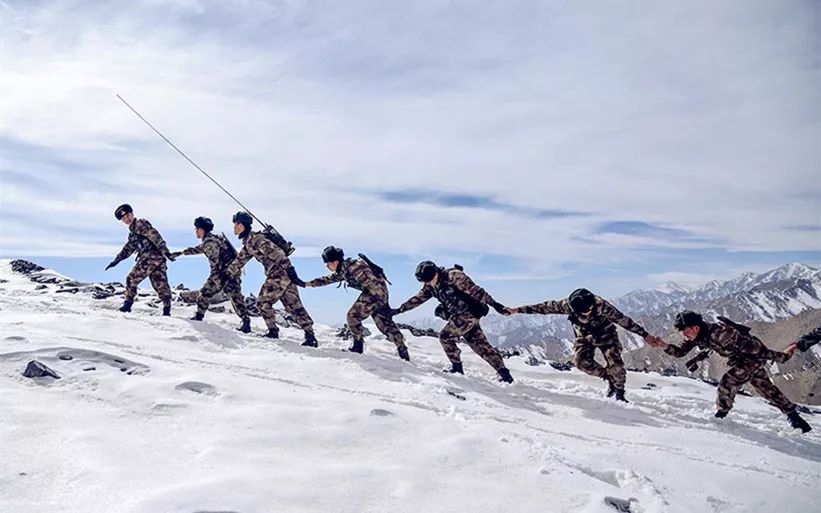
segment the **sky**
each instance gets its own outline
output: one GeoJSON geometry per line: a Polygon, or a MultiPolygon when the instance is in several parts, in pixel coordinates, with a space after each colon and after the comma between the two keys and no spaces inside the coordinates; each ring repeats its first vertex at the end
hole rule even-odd
{"type": "MultiPolygon", "coordinates": [[[[126,240],[126,228],[112,217],[116,206],[126,201],[159,229],[174,250],[195,244],[192,219],[203,214],[229,234],[231,216],[240,208],[186,162],[115,98],[120,94],[261,218],[274,225],[298,246],[294,264],[305,279],[323,274],[320,249],[333,243],[353,255],[362,251],[388,269],[395,304],[417,291],[412,270],[424,258],[446,265],[458,263],[502,302],[514,304],[562,297],[582,285],[609,297],[671,281],[697,283],[794,262],[821,263],[821,84],[817,2],[723,1],[616,2],[514,1],[236,1],[155,0],[125,2],[0,1],[0,257],[26,257],[82,280],[122,281],[131,263],[101,271],[126,240]]],[[[307,307],[322,322],[341,322],[354,294],[330,288],[303,292],[307,307]]],[[[186,257],[170,266],[171,282],[198,288],[208,272],[203,257],[186,257]]],[[[256,292],[262,279],[258,263],[248,264],[244,291],[256,292]]]]}

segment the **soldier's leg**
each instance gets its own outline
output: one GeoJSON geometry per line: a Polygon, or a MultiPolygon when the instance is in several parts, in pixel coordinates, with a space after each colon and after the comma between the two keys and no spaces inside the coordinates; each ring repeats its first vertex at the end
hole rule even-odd
{"type": "Polygon", "coordinates": [[[459,339],[464,328],[464,320],[460,324],[457,317],[449,320],[440,332],[439,341],[447,357],[454,366],[458,365],[461,366],[461,352],[457,345],[459,339]]]}
{"type": "MultiPolygon", "coordinates": [[[[385,315],[377,311],[372,314],[375,323],[378,330],[385,335],[388,340],[394,343],[397,349],[405,347],[404,337],[400,330],[392,318],[385,315]]],[[[382,306],[380,304],[377,309],[382,306]]]]}
{"type": "Polygon", "coordinates": [[[241,280],[227,277],[223,279],[223,290],[230,299],[235,312],[243,321],[250,320],[246,303],[241,291],[241,280]]]}
{"type": "Polygon", "coordinates": [[[280,298],[284,308],[295,320],[306,333],[313,333],[313,321],[304,307],[299,294],[297,286],[289,281],[280,298]]]}
{"type": "Polygon", "coordinates": [[[148,260],[143,260],[136,263],[126,278],[125,295],[126,301],[133,301],[136,296],[138,285],[146,278],[150,275],[153,269],[154,263],[148,260]]]}
{"type": "Polygon", "coordinates": [[[200,289],[197,301],[197,314],[204,315],[207,310],[210,303],[210,299],[220,291],[221,287],[221,281],[218,276],[211,275],[200,289]]]}
{"type": "Polygon", "coordinates": [[[621,355],[622,351],[621,345],[617,342],[613,344],[606,346],[600,348],[607,364],[605,370],[609,376],[610,381],[615,389],[624,391],[626,379],[626,371],[624,366],[624,362],[621,355]]]}
{"type": "Polygon", "coordinates": [[[152,286],[166,307],[170,307],[171,304],[172,294],[167,275],[167,266],[164,260],[153,269],[149,276],[152,286]]]}
{"type": "Polygon", "coordinates": [[[279,331],[275,321],[275,311],[273,306],[280,298],[284,292],[284,287],[281,281],[275,278],[268,277],[263,284],[258,295],[257,302],[260,312],[269,330],[279,331]]]}
{"type": "Polygon", "coordinates": [[[716,406],[718,411],[725,414],[731,410],[733,406],[735,397],[739,390],[750,380],[757,370],[761,367],[762,363],[755,361],[741,361],[730,367],[722,377],[718,386],[716,406]]]}
{"type": "Polygon", "coordinates": [[[750,380],[751,386],[766,400],[773,406],[777,408],[786,415],[796,410],[796,404],[789,400],[783,393],[783,392],[774,385],[763,366],[755,372],[750,380]]]}
{"type": "Polygon", "coordinates": [[[576,340],[574,347],[574,362],[577,368],[583,372],[604,379],[608,379],[609,375],[603,366],[602,366],[595,361],[595,347],[589,342],[582,340],[576,340]]]}
{"type": "Polygon", "coordinates": [[[499,353],[488,341],[478,321],[475,327],[463,335],[466,342],[473,351],[480,356],[497,371],[505,367],[502,357],[499,353]]]}
{"type": "Polygon", "coordinates": [[[362,324],[363,320],[370,316],[372,309],[372,305],[368,296],[364,294],[361,294],[354,302],[347,313],[346,321],[351,332],[352,336],[355,341],[362,341],[364,338],[364,328],[362,324]]]}

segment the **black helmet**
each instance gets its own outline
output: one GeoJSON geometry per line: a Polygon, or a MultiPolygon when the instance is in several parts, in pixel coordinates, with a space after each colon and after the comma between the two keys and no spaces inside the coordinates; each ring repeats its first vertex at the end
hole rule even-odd
{"type": "Polygon", "coordinates": [[[570,306],[574,313],[579,314],[586,312],[595,304],[595,295],[587,289],[581,288],[572,292],[569,297],[570,306]]]}
{"type": "Polygon", "coordinates": [[[124,215],[129,213],[133,213],[133,208],[128,204],[122,204],[115,210],[114,214],[117,220],[121,220],[124,215]]]}
{"type": "Polygon", "coordinates": [[[674,321],[674,328],[680,331],[687,327],[697,325],[701,325],[704,323],[703,319],[701,315],[695,312],[689,310],[685,310],[677,314],[674,321]]]}
{"type": "Polygon", "coordinates": [[[422,261],[417,267],[415,272],[415,276],[418,281],[423,282],[427,282],[431,281],[438,272],[438,268],[434,262],[430,261],[422,261]]]}
{"type": "Polygon", "coordinates": [[[209,218],[200,216],[202,217],[197,217],[194,221],[194,227],[197,228],[202,229],[206,232],[210,232],[213,230],[214,226],[213,222],[209,218]]]}
{"type": "Polygon", "coordinates": [[[327,263],[335,261],[342,261],[344,258],[344,251],[341,249],[334,246],[327,246],[322,252],[322,259],[324,263],[327,263]]]}
{"type": "Polygon", "coordinates": [[[240,223],[244,225],[249,228],[252,224],[253,220],[252,216],[248,212],[240,211],[235,214],[231,220],[235,223],[240,223]]]}

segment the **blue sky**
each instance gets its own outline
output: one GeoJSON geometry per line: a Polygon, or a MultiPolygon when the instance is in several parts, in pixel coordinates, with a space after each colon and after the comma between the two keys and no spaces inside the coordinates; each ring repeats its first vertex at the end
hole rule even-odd
{"type": "MultiPolygon", "coordinates": [[[[503,301],[517,303],[562,296],[581,285],[611,296],[673,280],[693,283],[792,262],[821,263],[821,100],[816,27],[819,3],[749,1],[582,4],[563,2],[308,2],[158,0],[116,3],[60,1],[2,1],[0,64],[4,85],[0,100],[0,256],[25,256],[85,280],[122,280],[129,263],[103,274],[101,270],[124,242],[125,228],[113,219],[113,208],[125,201],[160,228],[174,249],[193,244],[192,219],[205,214],[228,232],[235,205],[188,165],[115,99],[121,94],[251,208],[298,244],[296,266],[305,277],[323,272],[318,253],[327,243],[366,253],[389,269],[395,303],[414,292],[413,269],[422,258],[463,265],[503,301]]],[[[341,320],[354,295],[330,288],[304,293],[309,307],[325,323],[341,320]]],[[[171,266],[171,282],[196,287],[205,277],[206,263],[189,257],[171,266]]],[[[250,263],[244,291],[257,291],[259,264],[250,263]]]]}

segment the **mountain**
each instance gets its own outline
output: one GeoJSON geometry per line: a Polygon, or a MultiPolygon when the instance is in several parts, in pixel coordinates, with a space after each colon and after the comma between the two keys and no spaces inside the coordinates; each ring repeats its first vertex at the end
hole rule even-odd
{"type": "MultiPolygon", "coordinates": [[[[651,373],[628,372],[629,405],[604,398],[603,382],[572,369],[564,373],[549,366],[530,366],[522,356],[506,360],[516,381],[513,385],[498,384],[491,369],[466,347],[462,352],[467,376],[444,374],[445,358],[436,340],[407,334],[412,362],[398,360],[393,345],[377,334],[367,338],[365,355],[352,355],[331,327],[316,325],[319,349],[300,347],[301,331],[284,324],[279,341],[236,332],[237,319],[229,310],[209,312],[205,322],[188,321],[195,308],[181,301],[177,290],[171,318],[160,316],[155,293],[142,289],[131,314],[119,313],[122,285],[80,283],[53,271],[0,262],[0,512],[29,513],[48,511],[95,513],[260,513],[279,511],[360,513],[440,511],[609,512],[605,496],[629,501],[631,511],[652,513],[777,511],[802,513],[817,509],[821,476],[821,415],[805,414],[814,430],[804,436],[790,429],[783,415],[759,399],[741,396],[727,420],[712,418],[715,388],[700,381],[651,373]],[[26,378],[22,374],[33,360],[48,366],[58,377],[26,378]]],[[[263,332],[262,320],[252,319],[254,331],[263,332]]]]}

